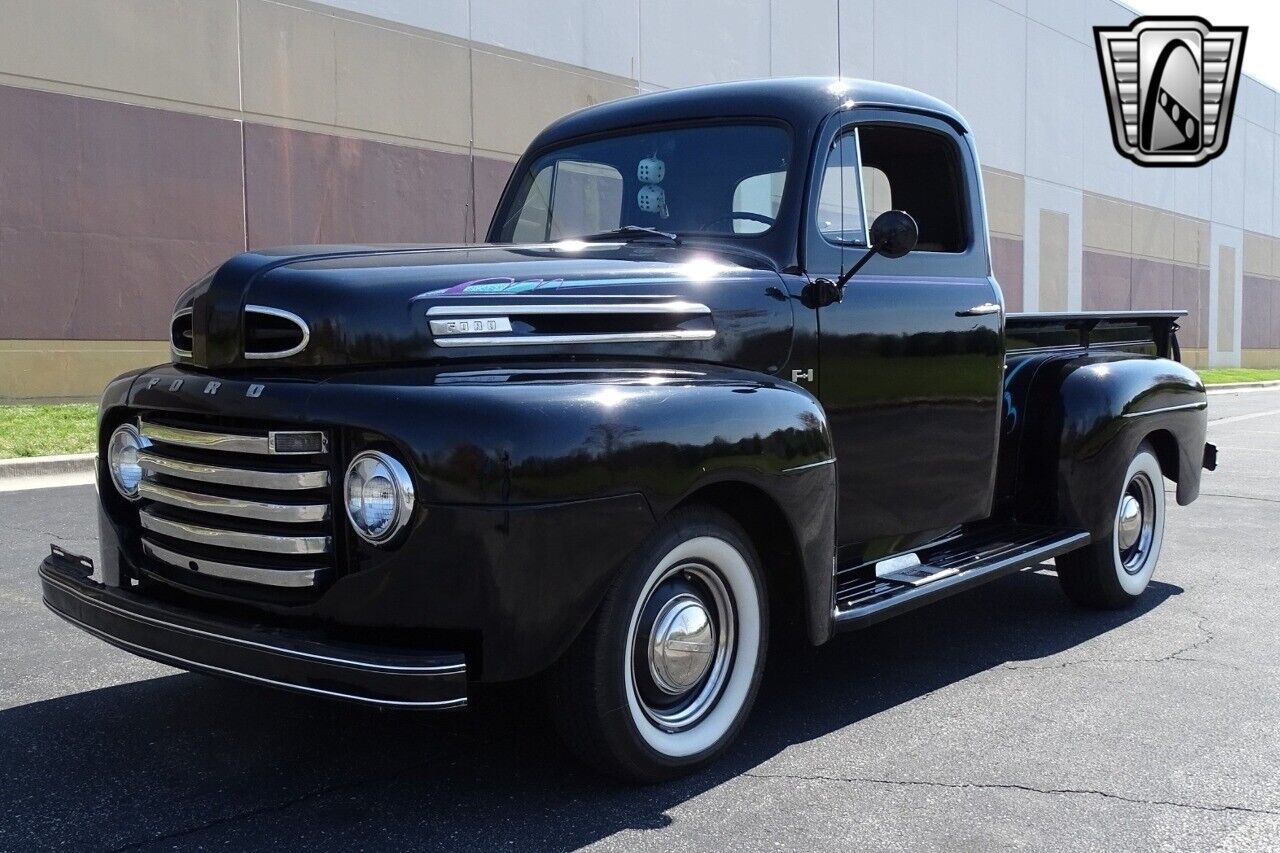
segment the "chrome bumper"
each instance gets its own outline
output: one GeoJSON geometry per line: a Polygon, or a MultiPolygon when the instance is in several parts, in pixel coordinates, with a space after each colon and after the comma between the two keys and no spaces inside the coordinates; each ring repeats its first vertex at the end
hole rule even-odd
{"type": "Polygon", "coordinates": [[[411,652],[318,641],[301,633],[273,630],[262,626],[216,619],[151,599],[124,588],[107,586],[90,579],[92,563],[55,547],[39,568],[44,604],[57,615],[105,641],[146,658],[179,667],[322,696],[380,706],[431,709],[459,708],[466,705],[466,666],[464,654],[454,652],[411,652]]]}

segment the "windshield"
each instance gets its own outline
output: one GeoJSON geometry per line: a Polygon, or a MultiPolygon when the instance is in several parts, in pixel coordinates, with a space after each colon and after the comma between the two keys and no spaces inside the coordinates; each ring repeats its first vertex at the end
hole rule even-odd
{"type": "Polygon", "coordinates": [[[758,124],[734,125],[717,124],[628,133],[562,146],[534,160],[507,207],[497,213],[499,242],[546,242],[606,232],[626,226],[640,226],[683,235],[743,236],[763,233],[771,227],[779,209],[791,156],[790,136],[782,127],[758,124]]]}

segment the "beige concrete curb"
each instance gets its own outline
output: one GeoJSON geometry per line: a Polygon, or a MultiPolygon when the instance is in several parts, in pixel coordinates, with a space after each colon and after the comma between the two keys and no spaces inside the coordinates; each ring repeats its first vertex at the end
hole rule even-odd
{"type": "Polygon", "coordinates": [[[50,476],[48,475],[93,473],[97,454],[92,453],[21,458],[0,460],[0,481],[20,478],[50,476]]]}
{"type": "Polygon", "coordinates": [[[1261,388],[1280,387],[1280,380],[1264,380],[1266,381],[1225,383],[1206,385],[1206,391],[1210,393],[1217,391],[1224,391],[1261,388]]]}

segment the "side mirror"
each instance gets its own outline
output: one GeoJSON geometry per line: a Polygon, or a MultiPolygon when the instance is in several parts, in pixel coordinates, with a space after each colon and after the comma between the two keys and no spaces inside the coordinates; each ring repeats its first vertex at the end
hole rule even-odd
{"type": "Polygon", "coordinates": [[[819,308],[841,301],[844,289],[848,282],[873,256],[880,255],[892,259],[904,256],[916,246],[918,239],[918,227],[912,216],[902,210],[891,210],[882,213],[876,218],[870,229],[869,248],[858,262],[844,272],[834,281],[822,278],[816,279],[807,287],[806,303],[819,308]]]}
{"type": "Polygon", "coordinates": [[[904,211],[898,210],[888,210],[877,216],[870,229],[870,244],[875,252],[887,258],[900,258],[915,248],[918,240],[918,227],[912,216],[904,211]]]}

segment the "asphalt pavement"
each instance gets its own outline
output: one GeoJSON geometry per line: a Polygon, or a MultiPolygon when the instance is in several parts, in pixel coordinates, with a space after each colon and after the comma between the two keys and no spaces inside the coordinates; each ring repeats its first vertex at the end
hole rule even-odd
{"type": "Polygon", "coordinates": [[[1082,612],[1067,604],[1049,567],[1031,570],[815,649],[798,646],[774,653],[755,712],[737,745],[720,764],[692,778],[654,787],[619,786],[578,769],[552,737],[529,688],[481,692],[467,711],[441,715],[382,712],[188,674],[120,652],[55,618],[41,604],[35,568],[51,543],[97,555],[93,486],[0,493],[0,849],[401,849],[814,850],[1280,850],[1280,388],[1212,396],[1210,438],[1220,447],[1220,468],[1206,475],[1200,501],[1170,510],[1161,564],[1139,606],[1121,613],[1082,612]]]}

